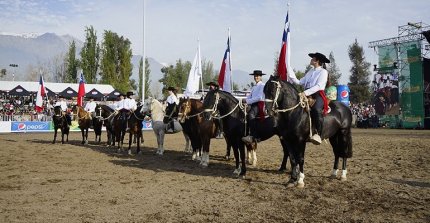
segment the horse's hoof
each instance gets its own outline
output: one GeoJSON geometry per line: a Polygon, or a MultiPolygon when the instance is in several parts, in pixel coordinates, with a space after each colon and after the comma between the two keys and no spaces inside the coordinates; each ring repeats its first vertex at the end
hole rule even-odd
{"type": "Polygon", "coordinates": [[[252,164],[253,167],[256,167],[257,165],[257,161],[254,161],[252,164]]]}
{"type": "Polygon", "coordinates": [[[294,180],[290,179],[287,183],[287,188],[291,188],[296,186],[296,182],[294,180]]]}
{"type": "Polygon", "coordinates": [[[341,176],[340,179],[340,181],[347,181],[347,177],[345,176],[341,176]]]}
{"type": "Polygon", "coordinates": [[[333,174],[328,177],[331,179],[337,179],[337,176],[333,174]]]}
{"type": "Polygon", "coordinates": [[[225,158],[228,162],[230,160],[230,156],[226,155],[225,158]]]}
{"type": "Polygon", "coordinates": [[[304,188],[305,184],[303,183],[297,183],[296,187],[299,188],[304,188]]]}
{"type": "Polygon", "coordinates": [[[240,169],[235,169],[233,173],[233,174],[238,175],[240,173],[240,169]]]}
{"type": "Polygon", "coordinates": [[[286,168],[282,167],[278,169],[278,172],[282,173],[286,172],[286,168]]]}
{"type": "Polygon", "coordinates": [[[53,141],[52,144],[55,144],[55,141],[53,141]]]}

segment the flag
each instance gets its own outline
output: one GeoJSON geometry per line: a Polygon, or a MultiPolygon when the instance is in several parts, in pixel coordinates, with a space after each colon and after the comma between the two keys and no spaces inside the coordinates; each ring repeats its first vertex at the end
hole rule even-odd
{"type": "Polygon", "coordinates": [[[78,106],[82,106],[83,104],[83,98],[85,94],[85,83],[83,73],[81,73],[79,82],[79,86],[77,98],[77,104],[78,106]]]}
{"type": "Polygon", "coordinates": [[[287,80],[287,73],[288,69],[290,69],[290,41],[290,26],[288,18],[288,11],[285,22],[285,25],[283,33],[281,50],[278,62],[277,72],[281,79],[282,80],[287,80]]]}
{"type": "Polygon", "coordinates": [[[189,73],[186,89],[184,93],[186,96],[190,96],[195,94],[198,91],[200,78],[202,77],[202,68],[201,63],[200,48],[200,44],[198,44],[197,52],[196,53],[191,69],[189,73]]]}
{"type": "Polygon", "coordinates": [[[39,87],[37,92],[36,101],[36,106],[35,108],[38,113],[42,112],[43,110],[43,97],[47,96],[46,95],[46,90],[44,84],[43,78],[41,74],[39,82],[39,87]]]}
{"type": "Polygon", "coordinates": [[[230,45],[231,37],[230,39],[230,34],[229,32],[227,43],[227,48],[224,55],[220,71],[218,81],[219,86],[225,91],[230,92],[231,92],[231,74],[232,76],[231,67],[231,56],[230,45]]]}

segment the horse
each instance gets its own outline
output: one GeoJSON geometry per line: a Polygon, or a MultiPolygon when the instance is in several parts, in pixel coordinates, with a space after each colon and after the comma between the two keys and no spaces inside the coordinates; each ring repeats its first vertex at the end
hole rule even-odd
{"type": "Polygon", "coordinates": [[[129,132],[129,145],[128,150],[130,155],[131,153],[131,146],[133,138],[134,135],[137,142],[137,147],[136,154],[141,154],[140,145],[141,141],[143,144],[143,140],[141,140],[143,136],[142,131],[143,125],[143,121],[145,117],[146,111],[143,106],[139,106],[136,110],[132,112],[128,120],[128,125],[130,129],[129,132]]]}
{"type": "MultiPolygon", "coordinates": [[[[165,121],[165,113],[163,109],[163,105],[157,100],[153,98],[148,98],[147,100],[146,98],[144,105],[144,109],[146,113],[150,115],[152,120],[152,126],[155,136],[156,134],[157,142],[158,146],[156,154],[161,155],[163,155],[164,151],[164,137],[166,133],[168,125],[168,124],[164,123],[163,120],[165,121]]],[[[188,136],[185,132],[183,132],[186,143],[185,150],[187,151],[190,146],[190,140],[188,136]]],[[[174,133],[181,131],[182,131],[182,129],[181,125],[176,122],[174,122],[175,127],[175,131],[174,133]]]]}
{"type": "Polygon", "coordinates": [[[76,105],[72,108],[73,117],[74,116],[76,121],[76,119],[78,119],[78,123],[80,130],[81,128],[82,140],[81,144],[88,144],[88,130],[92,122],[91,115],[89,112],[85,111],[83,107],[76,105]]]}
{"type": "MultiPolygon", "coordinates": [[[[179,106],[179,115],[178,117],[179,121],[183,127],[183,131],[187,133],[190,137],[193,150],[193,161],[200,154],[202,154],[201,165],[205,167],[209,165],[209,156],[210,142],[211,138],[217,138],[219,129],[222,128],[221,120],[215,118],[212,120],[206,120],[203,116],[203,102],[197,99],[192,99],[188,98],[186,99],[181,99],[179,106]],[[197,145],[193,145],[193,140],[197,142],[197,145]]],[[[248,159],[249,163],[256,167],[257,163],[257,157],[255,151],[256,147],[256,143],[250,145],[246,145],[248,153],[248,159]]],[[[228,136],[224,133],[224,138],[226,142],[226,153],[225,157],[228,161],[230,157],[231,144],[229,139],[228,141],[228,136]]]]}
{"type": "MultiPolygon", "coordinates": [[[[311,125],[308,102],[306,97],[300,97],[296,88],[290,83],[280,80],[279,76],[272,75],[265,85],[264,90],[266,101],[266,106],[269,116],[274,117],[275,125],[278,130],[281,139],[285,144],[284,153],[289,153],[291,166],[290,179],[287,185],[289,187],[295,187],[304,188],[304,162],[306,143],[310,137],[311,125]]],[[[331,101],[329,105],[331,110],[324,118],[321,136],[324,140],[328,138],[332,147],[335,158],[331,178],[337,178],[339,157],[343,158],[341,180],[346,180],[347,166],[347,159],[352,157],[352,138],[351,134],[352,114],[350,108],[340,102],[331,101]]]]}
{"type": "Polygon", "coordinates": [[[93,129],[95,133],[95,142],[99,143],[100,145],[101,140],[102,128],[104,120],[102,116],[102,110],[100,106],[101,105],[96,105],[95,112],[95,117],[92,119],[93,123],[93,129]]]}
{"type": "Polygon", "coordinates": [[[114,122],[114,118],[116,114],[114,109],[106,105],[100,105],[99,109],[101,109],[101,113],[100,116],[101,116],[103,121],[106,128],[107,138],[107,145],[110,146],[115,146],[115,139],[114,122]]]}
{"type": "Polygon", "coordinates": [[[57,131],[60,127],[61,131],[62,140],[61,141],[63,145],[64,143],[64,135],[66,135],[66,141],[68,142],[69,129],[70,129],[68,125],[66,116],[63,113],[61,109],[61,106],[58,106],[54,107],[53,123],[54,127],[54,139],[52,143],[55,144],[57,135],[57,131]]]}

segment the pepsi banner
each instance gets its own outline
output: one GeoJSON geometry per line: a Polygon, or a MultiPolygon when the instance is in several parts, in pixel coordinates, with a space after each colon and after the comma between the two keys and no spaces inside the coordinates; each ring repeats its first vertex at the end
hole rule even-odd
{"type": "Polygon", "coordinates": [[[152,130],[152,121],[148,121],[144,120],[145,121],[142,121],[143,126],[142,130],[152,130]]]}
{"type": "Polygon", "coordinates": [[[349,103],[350,101],[349,96],[350,90],[348,86],[346,85],[338,85],[337,87],[337,91],[338,95],[337,96],[337,100],[343,103],[348,106],[350,105],[349,103]]]}
{"type": "Polygon", "coordinates": [[[23,122],[12,122],[11,125],[11,132],[33,132],[50,131],[50,122],[39,122],[29,121],[25,121],[23,122]]]}

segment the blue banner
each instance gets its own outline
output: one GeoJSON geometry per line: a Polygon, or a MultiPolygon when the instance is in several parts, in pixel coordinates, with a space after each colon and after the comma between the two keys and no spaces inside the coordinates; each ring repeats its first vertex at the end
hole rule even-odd
{"type": "Polygon", "coordinates": [[[49,131],[50,129],[50,122],[39,122],[29,121],[26,121],[22,122],[12,122],[11,125],[11,132],[32,132],[49,131]]]}
{"type": "Polygon", "coordinates": [[[145,121],[142,121],[143,126],[142,130],[152,130],[152,121],[148,121],[144,120],[145,121]]]}

